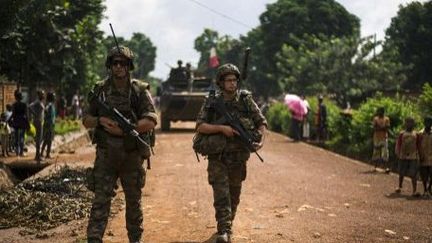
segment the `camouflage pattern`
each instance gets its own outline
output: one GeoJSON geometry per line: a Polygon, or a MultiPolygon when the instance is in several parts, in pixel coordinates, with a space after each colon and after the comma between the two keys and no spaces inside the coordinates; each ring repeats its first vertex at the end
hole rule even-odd
{"type": "Polygon", "coordinates": [[[240,78],[240,72],[238,68],[234,65],[229,63],[227,64],[221,65],[218,69],[216,75],[216,81],[218,86],[221,87],[220,82],[224,76],[228,75],[229,74],[233,74],[238,78],[240,78]]]}
{"type": "MultiPolygon", "coordinates": [[[[143,153],[138,144],[135,138],[127,136],[119,137],[109,134],[101,127],[95,128],[95,136],[94,141],[97,145],[96,158],[93,171],[90,175],[89,185],[90,189],[94,189],[95,195],[87,230],[88,242],[102,242],[102,238],[107,224],[111,203],[117,179],[120,179],[125,194],[126,204],[126,227],[128,231],[128,237],[131,242],[140,240],[143,230],[142,226],[143,216],[141,205],[141,190],[145,183],[145,170],[143,167],[143,160],[149,157],[150,153],[148,149],[143,153]]],[[[151,97],[147,89],[142,89],[142,93],[138,96],[137,107],[133,108],[132,99],[133,85],[137,85],[138,80],[132,80],[129,89],[121,90],[117,90],[113,85],[110,79],[97,83],[94,89],[95,93],[99,94],[103,92],[107,104],[118,109],[125,117],[135,122],[140,119],[147,118],[156,122],[157,118],[151,97]]],[[[104,116],[107,115],[100,112],[94,104],[90,104],[87,112],[93,116],[104,116]]]]}
{"type": "MultiPolygon", "coordinates": [[[[229,101],[225,101],[225,105],[228,111],[233,115],[238,117],[245,129],[252,133],[257,133],[257,129],[262,125],[267,125],[267,122],[257,105],[253,99],[251,93],[245,90],[241,91],[237,93],[233,100],[229,101]]],[[[207,104],[210,101],[207,99],[204,103],[197,117],[196,126],[197,128],[202,122],[211,123],[223,119],[223,115],[210,111],[207,104]]],[[[231,138],[227,138],[227,142],[226,147],[224,150],[226,152],[243,151],[247,151],[247,149],[236,136],[231,138]]],[[[220,91],[216,95],[216,99],[223,95],[220,91]]]]}
{"type": "Polygon", "coordinates": [[[105,64],[106,68],[110,68],[111,64],[111,62],[114,56],[120,56],[124,57],[129,60],[129,70],[134,70],[133,60],[134,58],[134,53],[128,48],[124,46],[119,46],[119,48],[118,48],[115,46],[109,51],[105,64]],[[120,53],[119,50],[117,49],[120,49],[120,53]]]}
{"type": "Polygon", "coordinates": [[[97,149],[96,158],[93,171],[91,175],[93,184],[89,186],[94,189],[95,197],[93,201],[87,232],[88,242],[102,242],[102,240],[107,223],[109,215],[112,197],[115,195],[114,188],[119,178],[125,194],[126,204],[126,226],[128,233],[128,237],[131,242],[140,240],[143,230],[142,224],[143,220],[143,215],[141,207],[141,190],[145,183],[145,171],[143,167],[143,161],[138,151],[126,152],[121,138],[110,138],[107,143],[107,148],[97,149]]]}
{"type": "MultiPolygon", "coordinates": [[[[144,82],[135,79],[131,80],[131,88],[124,90],[116,90],[110,79],[105,80],[97,83],[93,89],[94,93],[99,95],[103,92],[105,98],[105,102],[112,107],[116,108],[127,118],[129,118],[133,123],[140,119],[147,118],[152,120],[157,124],[157,116],[150,92],[144,82]],[[132,104],[134,95],[131,93],[136,92],[132,89],[138,85],[139,93],[140,93],[137,101],[132,104]],[[130,108],[137,106],[135,110],[130,108]]],[[[110,136],[105,130],[100,127],[95,129],[93,141],[99,147],[105,147],[108,136],[110,136]]],[[[139,142],[134,138],[130,136],[125,136],[124,138],[126,145],[126,149],[130,150],[134,150],[139,142]]],[[[88,111],[89,114],[95,116],[108,116],[104,114],[97,110],[97,106],[90,104],[88,111]]]]}
{"type": "MultiPolygon", "coordinates": [[[[208,180],[213,189],[215,215],[217,222],[217,228],[219,233],[226,232],[231,233],[232,223],[235,217],[240,198],[242,183],[246,178],[246,162],[250,156],[250,153],[237,137],[227,138],[226,146],[221,154],[208,154],[208,180]]],[[[225,104],[229,112],[234,116],[238,116],[245,128],[250,131],[256,133],[258,128],[262,125],[267,125],[266,120],[253,100],[251,94],[245,90],[237,93],[234,99],[230,101],[226,101],[225,104]]],[[[220,119],[223,116],[208,110],[207,100],[202,107],[197,119],[197,127],[203,123],[211,123],[220,119]]],[[[217,93],[216,98],[222,96],[222,93],[217,93]]]]}
{"type": "Polygon", "coordinates": [[[246,178],[246,162],[251,154],[246,151],[238,152],[225,153],[217,155],[209,155],[208,159],[209,161],[207,170],[208,172],[208,180],[213,189],[214,205],[213,203],[216,212],[215,217],[217,221],[217,228],[218,232],[227,232],[231,233],[232,222],[235,217],[238,205],[239,206],[242,183],[246,178]]]}

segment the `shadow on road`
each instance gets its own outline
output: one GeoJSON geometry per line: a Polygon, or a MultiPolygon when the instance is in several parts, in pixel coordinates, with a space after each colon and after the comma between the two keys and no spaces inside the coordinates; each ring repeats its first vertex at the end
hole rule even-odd
{"type": "Polygon", "coordinates": [[[365,174],[369,175],[367,174],[374,175],[385,175],[387,174],[383,171],[379,171],[375,169],[370,169],[372,170],[361,171],[360,174],[365,174]]]}
{"type": "Polygon", "coordinates": [[[169,243],[211,243],[215,242],[216,238],[216,233],[214,234],[208,239],[202,242],[196,241],[173,241],[169,243]]]}
{"type": "Polygon", "coordinates": [[[418,200],[423,200],[427,199],[427,198],[420,196],[414,196],[410,194],[405,194],[393,192],[394,193],[389,194],[385,194],[386,198],[391,199],[395,199],[404,198],[404,199],[413,201],[418,200]]]}
{"type": "Polygon", "coordinates": [[[410,195],[401,194],[401,193],[392,192],[392,193],[384,195],[389,199],[396,199],[403,198],[407,199],[411,197],[410,195]]]}
{"type": "Polygon", "coordinates": [[[158,134],[162,133],[166,134],[170,134],[185,133],[194,133],[195,131],[194,129],[188,128],[173,128],[168,131],[161,131],[160,129],[156,129],[156,133],[158,134]]]}

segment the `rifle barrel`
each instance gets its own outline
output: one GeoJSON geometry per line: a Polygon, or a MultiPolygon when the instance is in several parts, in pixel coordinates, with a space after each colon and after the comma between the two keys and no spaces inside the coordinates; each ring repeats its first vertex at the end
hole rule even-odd
{"type": "Polygon", "coordinates": [[[119,46],[118,42],[116,37],[111,23],[109,23],[110,28],[113,35],[114,40],[118,51],[120,53],[121,52],[119,46]]]}

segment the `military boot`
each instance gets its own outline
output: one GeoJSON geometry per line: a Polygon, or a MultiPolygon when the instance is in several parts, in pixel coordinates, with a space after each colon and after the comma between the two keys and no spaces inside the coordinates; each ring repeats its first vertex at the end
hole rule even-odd
{"type": "Polygon", "coordinates": [[[224,232],[222,233],[218,233],[216,239],[216,243],[231,243],[231,236],[228,232],[224,232]]]}

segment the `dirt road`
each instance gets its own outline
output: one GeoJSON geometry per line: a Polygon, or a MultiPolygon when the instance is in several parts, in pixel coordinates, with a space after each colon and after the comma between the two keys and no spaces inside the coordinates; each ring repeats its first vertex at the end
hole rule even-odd
{"type": "MultiPolygon", "coordinates": [[[[393,194],[397,180],[397,176],[371,172],[372,167],[303,143],[293,143],[286,137],[276,134],[270,134],[261,153],[266,163],[262,163],[252,154],[248,164],[248,174],[243,189],[238,215],[234,223],[233,242],[405,242],[425,242],[432,241],[432,200],[410,198],[410,183],[405,180],[405,189],[401,195],[393,194]]],[[[191,243],[196,242],[212,242],[212,236],[216,229],[212,204],[212,193],[207,181],[207,161],[198,162],[191,148],[193,129],[179,128],[175,123],[173,132],[157,134],[156,156],[152,158],[153,168],[148,174],[143,199],[145,235],[145,242],[191,243]]],[[[37,239],[33,236],[21,236],[16,229],[0,230],[0,242],[56,242],[61,239],[65,242],[81,242],[85,237],[86,220],[67,224],[47,233],[47,239],[37,239]]],[[[127,242],[124,214],[123,210],[112,218],[107,229],[105,242],[127,242]]],[[[83,149],[78,155],[81,161],[91,163],[93,159],[93,149],[83,149]]],[[[67,155],[62,160],[74,160],[73,155],[67,155]]],[[[194,125],[185,124],[190,128],[194,125]]]]}

